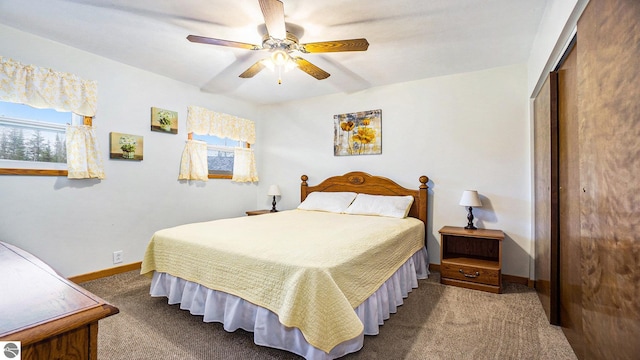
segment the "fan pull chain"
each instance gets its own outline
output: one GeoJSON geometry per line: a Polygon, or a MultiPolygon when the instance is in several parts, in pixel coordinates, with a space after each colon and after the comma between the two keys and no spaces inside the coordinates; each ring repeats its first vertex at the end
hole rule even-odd
{"type": "Polygon", "coordinates": [[[282,66],[278,66],[278,84],[280,85],[282,84],[281,75],[282,70],[282,66]]]}

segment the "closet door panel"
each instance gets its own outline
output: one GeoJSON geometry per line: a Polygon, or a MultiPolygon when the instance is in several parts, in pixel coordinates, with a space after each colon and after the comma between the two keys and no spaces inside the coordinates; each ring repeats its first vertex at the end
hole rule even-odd
{"type": "Polygon", "coordinates": [[[534,226],[535,236],[535,287],[549,321],[553,324],[558,324],[557,239],[557,234],[552,228],[558,223],[552,220],[555,214],[552,206],[553,194],[556,188],[557,172],[554,167],[556,161],[553,156],[557,150],[555,134],[552,137],[552,128],[557,127],[557,73],[551,73],[544,84],[534,101],[534,160],[535,222],[534,226]]]}
{"type": "Polygon", "coordinates": [[[591,0],[578,22],[578,64],[580,123],[581,161],[582,200],[581,211],[583,275],[582,297],[583,301],[583,327],[585,342],[585,359],[637,359],[640,352],[640,243],[640,25],[640,0],[591,0]]]}
{"type": "Polygon", "coordinates": [[[580,155],[578,117],[577,58],[577,48],[580,44],[570,47],[558,71],[558,135],[559,161],[558,166],[559,188],[559,296],[560,325],[578,357],[582,358],[583,349],[582,332],[582,313],[581,290],[582,282],[581,257],[580,198],[581,194],[579,166],[580,162],[580,155]]]}

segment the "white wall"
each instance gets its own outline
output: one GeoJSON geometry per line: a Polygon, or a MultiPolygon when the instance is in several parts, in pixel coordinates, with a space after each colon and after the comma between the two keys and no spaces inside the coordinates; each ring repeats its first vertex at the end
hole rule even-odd
{"type": "Polygon", "coordinates": [[[282,209],[294,208],[299,202],[300,175],[307,174],[312,186],[329,176],[357,170],[388,177],[409,188],[418,188],[420,175],[429,175],[430,192],[428,242],[431,263],[439,263],[439,229],[444,225],[466,226],[466,210],[458,204],[464,189],[478,189],[485,206],[474,211],[479,227],[503,229],[507,236],[504,243],[504,274],[529,277],[530,221],[530,160],[527,78],[526,66],[518,65],[488,70],[416,81],[375,88],[349,95],[333,95],[261,108],[265,121],[259,129],[260,148],[257,159],[261,165],[261,181],[258,191],[258,207],[268,208],[270,202],[266,194],[269,184],[278,184],[283,194],[278,207],[282,209]],[[333,152],[333,115],[382,108],[382,155],[334,157],[333,152]]]}
{"type": "Polygon", "coordinates": [[[206,183],[181,183],[177,179],[182,151],[186,137],[186,111],[188,105],[196,105],[252,119],[258,120],[258,113],[253,105],[223,97],[202,93],[196,88],[72,48],[0,25],[0,55],[25,63],[77,74],[84,78],[98,80],[98,111],[94,124],[97,128],[107,178],[103,181],[91,180],[68,180],[64,177],[20,176],[0,176],[0,240],[19,246],[46,261],[66,277],[113,267],[112,252],[118,250],[124,250],[124,264],[140,261],[150,237],[155,230],[174,225],[217,218],[243,215],[245,210],[254,208],[256,200],[256,186],[234,183],[229,180],[211,180],[206,183]],[[140,162],[108,159],[109,132],[120,132],[144,136],[144,160],[140,162]],[[150,131],[150,110],[152,106],[174,110],[179,113],[179,133],[175,135],[150,131]]]}

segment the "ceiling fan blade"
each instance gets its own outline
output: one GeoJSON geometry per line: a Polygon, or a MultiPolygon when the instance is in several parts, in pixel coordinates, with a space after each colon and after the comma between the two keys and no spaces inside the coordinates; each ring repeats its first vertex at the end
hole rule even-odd
{"type": "Polygon", "coordinates": [[[316,66],[304,59],[299,57],[293,57],[292,59],[294,60],[300,69],[310,75],[319,80],[327,79],[330,75],[330,74],[316,66]]]}
{"type": "Polygon", "coordinates": [[[251,66],[241,74],[240,73],[239,77],[244,78],[250,78],[254,76],[263,69],[265,68],[265,65],[263,64],[263,60],[259,60],[251,66]]]}
{"type": "Polygon", "coordinates": [[[367,51],[369,44],[367,40],[363,38],[359,39],[354,39],[333,41],[317,42],[313,43],[301,44],[299,45],[303,48],[303,52],[313,53],[334,52],[357,51],[367,51]]]}
{"type": "Polygon", "coordinates": [[[259,50],[263,48],[261,46],[245,43],[226,40],[212,38],[194,35],[190,35],[186,37],[190,42],[206,44],[223,46],[239,48],[251,50],[259,50]]]}
{"type": "Polygon", "coordinates": [[[282,40],[286,39],[286,32],[284,14],[284,8],[283,3],[279,0],[258,0],[263,14],[268,34],[274,38],[282,40]]]}

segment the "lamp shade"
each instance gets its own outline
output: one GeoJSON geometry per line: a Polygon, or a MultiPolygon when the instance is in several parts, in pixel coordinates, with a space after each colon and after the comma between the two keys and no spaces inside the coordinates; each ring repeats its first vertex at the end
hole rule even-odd
{"type": "Polygon", "coordinates": [[[460,201],[459,205],[464,206],[479,207],[483,206],[480,199],[476,190],[465,190],[460,201]]]}
{"type": "Polygon", "coordinates": [[[268,194],[266,195],[271,196],[279,196],[281,195],[279,187],[276,185],[272,185],[269,187],[268,194]]]}

